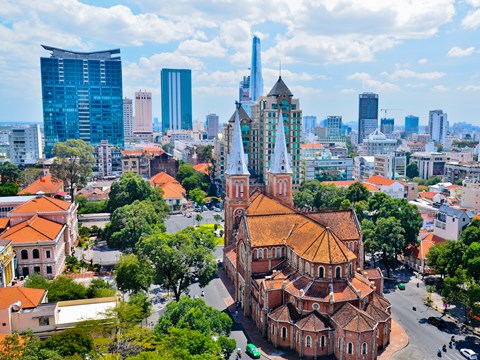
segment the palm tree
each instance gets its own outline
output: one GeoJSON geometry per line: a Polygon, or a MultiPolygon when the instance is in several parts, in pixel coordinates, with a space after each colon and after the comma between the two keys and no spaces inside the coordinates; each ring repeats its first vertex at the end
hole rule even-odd
{"type": "Polygon", "coordinates": [[[219,223],[223,220],[222,216],[218,214],[215,214],[213,217],[216,222],[219,223]]]}
{"type": "Polygon", "coordinates": [[[195,218],[195,219],[198,223],[198,227],[199,226],[201,221],[203,220],[203,216],[202,216],[199,214],[197,214],[195,218]]]}

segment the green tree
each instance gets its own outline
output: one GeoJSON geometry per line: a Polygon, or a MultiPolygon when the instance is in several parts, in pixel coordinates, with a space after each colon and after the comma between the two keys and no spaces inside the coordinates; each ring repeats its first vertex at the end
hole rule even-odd
{"type": "Polygon", "coordinates": [[[37,274],[31,274],[33,275],[29,275],[28,279],[24,282],[24,287],[31,288],[48,290],[49,283],[47,279],[37,274]]]}
{"type": "Polygon", "coordinates": [[[358,182],[356,182],[349,186],[346,192],[345,197],[352,203],[356,203],[360,201],[366,201],[370,197],[370,193],[367,189],[362,183],[358,182]]]}
{"type": "Polygon", "coordinates": [[[153,205],[150,201],[141,201],[137,200],[130,205],[126,205],[116,209],[113,213],[111,220],[104,229],[103,236],[110,248],[117,249],[124,251],[134,251],[136,245],[141,238],[151,233],[156,228],[164,232],[166,226],[160,220],[153,205]]]}
{"type": "Polygon", "coordinates": [[[416,162],[412,162],[408,164],[406,168],[406,175],[410,180],[419,176],[419,170],[418,166],[416,162]]]}
{"type": "Polygon", "coordinates": [[[56,143],[53,149],[53,154],[55,158],[50,170],[51,173],[54,179],[62,180],[64,183],[70,190],[71,201],[74,202],[74,198],[75,188],[83,187],[93,173],[93,166],[95,163],[95,159],[93,155],[94,148],[86,143],[82,140],[66,140],[68,141],[56,143]]]}
{"type": "Polygon", "coordinates": [[[23,172],[23,176],[25,180],[23,184],[27,186],[29,185],[43,176],[43,170],[38,168],[26,168],[23,172]]]}
{"type": "Polygon", "coordinates": [[[4,185],[8,183],[15,183],[17,184],[23,180],[23,175],[21,171],[18,166],[13,164],[10,162],[4,162],[0,163],[0,177],[1,185],[4,185]]]}
{"type": "Polygon", "coordinates": [[[183,181],[183,180],[191,176],[195,175],[195,170],[191,164],[181,164],[178,169],[176,176],[176,178],[181,184],[183,181]]]}
{"type": "Polygon", "coordinates": [[[17,195],[20,190],[20,186],[16,183],[12,182],[7,182],[7,183],[0,185],[0,196],[12,196],[17,195]]]}
{"type": "Polygon", "coordinates": [[[79,355],[83,358],[88,354],[92,352],[94,348],[94,343],[92,337],[75,329],[68,329],[60,333],[51,336],[41,344],[41,347],[46,349],[53,350],[64,357],[70,356],[79,355]]]}
{"type": "Polygon", "coordinates": [[[309,189],[304,189],[295,194],[293,199],[294,203],[295,206],[300,209],[311,210],[314,206],[315,192],[309,189]]]}
{"type": "Polygon", "coordinates": [[[198,188],[196,188],[189,191],[189,198],[193,201],[200,206],[203,206],[204,202],[205,204],[205,199],[207,195],[206,192],[198,188]]]}
{"type": "Polygon", "coordinates": [[[204,231],[197,231],[192,227],[188,227],[175,234],[168,234],[161,232],[157,232],[142,240],[139,244],[139,252],[152,262],[154,270],[154,282],[159,285],[172,291],[177,301],[179,300],[182,293],[185,293],[195,277],[199,277],[201,286],[206,286],[216,272],[216,262],[213,253],[215,246],[215,240],[214,236],[204,231]]]}
{"type": "Polygon", "coordinates": [[[479,220],[475,218],[462,233],[461,235],[461,239],[464,244],[468,246],[475,242],[480,241],[480,220],[479,220]]]}
{"type": "Polygon", "coordinates": [[[100,278],[93,278],[87,290],[87,297],[89,298],[93,298],[108,297],[113,296],[115,295],[115,291],[110,284],[106,281],[100,278]]]}
{"type": "Polygon", "coordinates": [[[350,201],[351,200],[345,199],[340,203],[339,209],[342,210],[347,210],[352,208],[352,205],[350,201]]]}
{"type": "Polygon", "coordinates": [[[199,214],[198,213],[195,217],[195,221],[197,221],[198,225],[198,227],[203,219],[203,216],[199,214]]]}
{"type": "Polygon", "coordinates": [[[83,299],[87,298],[87,289],[81,284],[75,282],[71,277],[61,276],[56,278],[56,279],[49,283],[48,290],[48,298],[50,302],[56,302],[61,301],[83,299]]]}
{"type": "Polygon", "coordinates": [[[198,145],[195,150],[197,157],[197,161],[200,163],[211,163],[213,158],[213,145],[198,145]]]}
{"type": "Polygon", "coordinates": [[[466,250],[463,256],[463,263],[466,270],[469,276],[475,279],[480,279],[480,242],[472,242],[466,250]]]}
{"type": "Polygon", "coordinates": [[[320,210],[331,209],[337,209],[345,198],[343,195],[344,189],[339,189],[334,185],[321,185],[315,195],[314,202],[314,207],[320,210]]]}
{"type": "Polygon", "coordinates": [[[143,291],[147,291],[151,284],[153,279],[153,272],[150,263],[143,258],[141,262],[136,254],[129,254],[127,255],[122,255],[120,258],[115,271],[115,277],[118,289],[123,292],[136,293],[143,291]]]}
{"type": "Polygon", "coordinates": [[[220,223],[223,219],[221,215],[217,214],[216,213],[213,217],[215,221],[215,222],[220,223]]]}
{"type": "Polygon", "coordinates": [[[442,279],[446,275],[450,257],[450,246],[448,241],[444,243],[436,244],[431,247],[427,255],[427,265],[435,270],[436,273],[441,275],[442,279]]]}
{"type": "Polygon", "coordinates": [[[153,191],[148,181],[143,180],[140,176],[132,172],[124,173],[120,178],[119,181],[112,184],[108,202],[107,203],[107,211],[112,213],[117,209],[126,205],[132,204],[136,200],[142,201],[149,199],[153,191]]]}
{"type": "Polygon", "coordinates": [[[139,292],[138,292],[130,296],[129,303],[130,304],[137,307],[141,309],[142,317],[142,319],[148,318],[152,313],[152,304],[148,296],[143,293],[139,292]]]}
{"type": "Polygon", "coordinates": [[[356,202],[354,206],[355,212],[359,222],[362,223],[363,219],[367,219],[368,217],[369,211],[368,202],[366,201],[358,201],[360,202],[356,202]]]}

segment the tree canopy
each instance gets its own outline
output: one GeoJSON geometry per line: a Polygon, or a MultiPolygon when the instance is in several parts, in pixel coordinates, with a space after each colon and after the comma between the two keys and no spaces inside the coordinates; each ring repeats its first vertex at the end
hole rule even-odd
{"type": "Polygon", "coordinates": [[[153,280],[153,269],[145,259],[141,262],[137,255],[133,254],[121,255],[115,271],[115,277],[117,286],[120,291],[124,292],[137,293],[143,291],[147,291],[153,280]]]}
{"type": "Polygon", "coordinates": [[[95,159],[93,155],[94,148],[86,143],[82,140],[74,139],[56,143],[53,149],[53,154],[55,158],[50,170],[51,173],[54,179],[62,180],[66,186],[70,188],[71,201],[74,202],[74,197],[75,187],[79,188],[84,186],[93,173],[93,166],[95,163],[95,159]]]}
{"type": "Polygon", "coordinates": [[[213,253],[215,246],[215,239],[211,232],[201,229],[195,229],[192,227],[188,227],[175,234],[169,234],[157,231],[140,241],[138,245],[138,253],[150,260],[154,270],[154,283],[172,291],[177,301],[179,300],[181,295],[186,292],[196,277],[200,280],[200,286],[206,286],[216,272],[216,262],[213,253]]]}
{"type": "Polygon", "coordinates": [[[0,177],[1,185],[4,185],[8,183],[17,183],[22,182],[23,178],[22,172],[21,171],[18,166],[7,161],[8,162],[4,162],[0,163],[0,177]]]}
{"type": "Polygon", "coordinates": [[[141,200],[139,201],[147,200],[152,194],[153,190],[149,182],[144,180],[138,175],[132,172],[127,172],[120,177],[119,181],[112,184],[107,205],[107,212],[113,213],[118,208],[131,204],[136,200],[141,200]]]}
{"type": "Polygon", "coordinates": [[[418,166],[416,162],[412,162],[408,164],[406,168],[406,176],[410,179],[412,179],[419,176],[419,170],[418,166]]]}

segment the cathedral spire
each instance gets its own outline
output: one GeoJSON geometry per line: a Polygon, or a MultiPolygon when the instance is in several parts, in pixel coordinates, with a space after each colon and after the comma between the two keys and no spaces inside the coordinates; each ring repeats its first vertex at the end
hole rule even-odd
{"type": "Polygon", "coordinates": [[[244,151],[240,125],[239,114],[238,107],[235,113],[235,118],[234,127],[231,146],[230,151],[227,162],[227,168],[226,175],[250,175],[247,166],[247,160],[246,155],[244,151]]]}
{"type": "Polygon", "coordinates": [[[277,129],[275,146],[273,153],[271,157],[270,166],[270,173],[275,174],[292,174],[292,168],[291,170],[289,155],[287,151],[283,121],[283,114],[281,108],[279,108],[277,129]]]}

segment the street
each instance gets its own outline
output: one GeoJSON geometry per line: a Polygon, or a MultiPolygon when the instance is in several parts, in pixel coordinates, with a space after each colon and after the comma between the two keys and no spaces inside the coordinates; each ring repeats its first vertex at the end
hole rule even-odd
{"type": "Polygon", "coordinates": [[[197,221],[195,219],[196,215],[201,215],[203,218],[200,223],[200,225],[205,224],[212,224],[216,223],[214,219],[214,215],[219,214],[223,220],[224,214],[223,212],[217,212],[208,210],[201,212],[193,212],[190,218],[185,216],[181,214],[171,215],[167,218],[165,222],[167,230],[167,233],[175,233],[183,229],[188,226],[192,226],[197,225],[197,221]]]}
{"type": "Polygon", "coordinates": [[[392,357],[396,360],[414,360],[432,359],[437,358],[437,349],[445,344],[447,345],[447,352],[442,354],[442,358],[450,360],[458,359],[466,359],[458,352],[462,348],[469,348],[479,353],[480,349],[480,341],[478,337],[461,331],[456,324],[443,317],[447,324],[444,330],[440,330],[434,326],[427,323],[427,319],[432,316],[439,317],[442,315],[435,310],[423,304],[423,299],[427,294],[425,284],[414,276],[411,271],[405,271],[404,277],[406,288],[404,291],[399,290],[395,282],[385,282],[385,296],[392,304],[392,309],[393,316],[406,331],[409,337],[409,345],[392,357]],[[448,348],[449,341],[453,334],[455,337],[456,341],[452,349],[448,348]],[[416,312],[411,308],[416,306],[416,312]]]}

